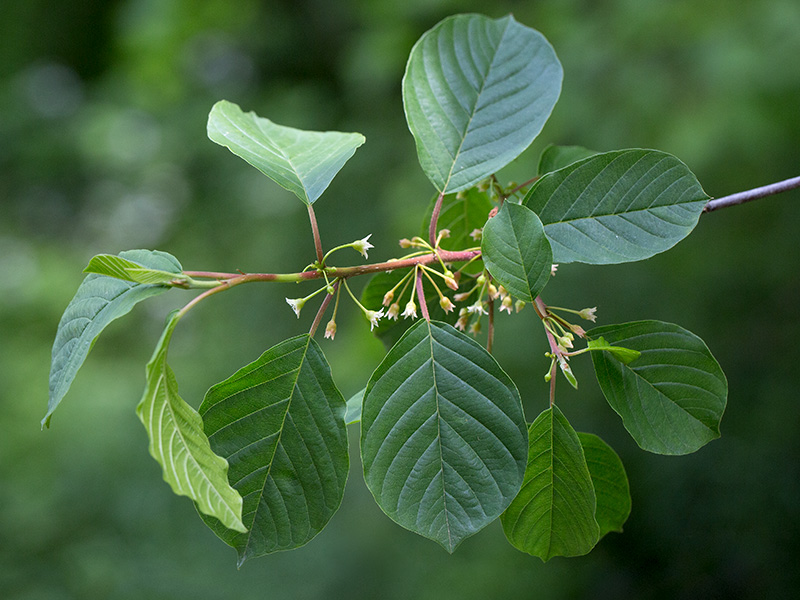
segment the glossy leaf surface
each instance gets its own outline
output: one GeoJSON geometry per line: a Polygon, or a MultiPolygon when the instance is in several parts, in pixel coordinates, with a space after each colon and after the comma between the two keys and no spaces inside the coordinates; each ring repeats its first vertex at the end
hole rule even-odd
{"type": "Polygon", "coordinates": [[[596,496],[596,508],[595,517],[600,529],[600,538],[610,532],[621,532],[631,510],[631,499],[628,478],[621,460],[614,450],[600,438],[593,434],[581,432],[577,434],[582,446],[596,496]]]}
{"type": "Polygon", "coordinates": [[[200,409],[212,448],[230,462],[229,480],[244,498],[243,521],[250,530],[245,533],[232,532],[213,519],[204,518],[209,527],[224,541],[237,550],[240,564],[249,558],[301,546],[309,541],[324,528],[341,503],[349,465],[344,399],[334,384],[328,364],[318,344],[306,334],[285,341],[268,350],[258,359],[208,391],[200,409]]]}
{"type": "Polygon", "coordinates": [[[500,515],[517,493],[522,480],[527,452],[527,436],[520,398],[515,386],[491,356],[473,340],[446,324],[419,319],[389,352],[369,381],[363,402],[361,448],[365,479],[370,490],[383,511],[402,526],[436,541],[451,553],[465,537],[475,533],[500,515]]]}
{"type": "Polygon", "coordinates": [[[598,154],[544,176],[535,183],[522,202],[539,215],[552,246],[554,261],[558,263],[581,262],[595,264],[609,264],[642,260],[669,249],[693,230],[708,199],[692,172],[674,156],[659,151],[633,149],[598,154]]]}
{"type": "Polygon", "coordinates": [[[587,333],[592,337],[602,336],[611,343],[641,352],[636,360],[627,365],[606,352],[591,352],[596,375],[604,395],[611,406],[622,418],[624,426],[642,448],[655,453],[675,455],[691,453],[720,436],[719,427],[727,399],[727,383],[721,368],[702,340],[690,332],[676,325],[657,321],[640,321],[623,324],[598,327],[587,333]]]}
{"type": "Polygon", "coordinates": [[[326,132],[306,131],[279,125],[252,112],[243,112],[238,105],[223,100],[216,103],[209,114],[207,130],[209,139],[226,147],[234,154],[248,162],[282,187],[292,192],[306,204],[314,203],[326,189],[334,177],[366,139],[359,133],[326,132]]]}
{"type": "Polygon", "coordinates": [[[485,224],[481,245],[484,263],[494,279],[505,287],[512,296],[531,303],[544,288],[550,277],[553,259],[551,249],[541,222],[535,213],[524,206],[506,201],[500,211],[485,224]]]}
{"type": "MultiPolygon", "coordinates": [[[[162,285],[144,285],[97,274],[90,274],[84,280],[66,309],[59,324],[53,347],[49,383],[49,397],[48,410],[41,424],[48,426],[52,414],[68,390],[98,336],[112,321],[126,314],[139,302],[149,297],[160,294],[170,288],[162,285]]],[[[182,268],[177,259],[167,253],[145,250],[131,250],[120,253],[120,258],[131,261],[151,269],[172,272],[181,272],[182,268]]]]}
{"type": "Polygon", "coordinates": [[[136,411],[149,436],[149,452],[161,466],[164,479],[171,487],[174,493],[190,497],[202,513],[216,517],[229,528],[244,532],[246,528],[242,522],[242,497],[229,485],[227,477],[228,465],[226,460],[214,454],[203,431],[203,424],[199,414],[178,395],[178,386],[174,375],[167,363],[168,346],[175,327],[179,319],[179,313],[173,313],[146,369],[146,389],[136,411]]]}
{"type": "Polygon", "coordinates": [[[539,32],[518,23],[510,15],[496,20],[473,14],[448,17],[423,35],[412,49],[403,80],[403,101],[408,125],[415,139],[419,160],[423,170],[439,192],[452,193],[466,189],[500,169],[524,151],[542,129],[560,94],[562,75],[561,66],[551,46],[539,32]]]}
{"type": "Polygon", "coordinates": [[[578,436],[561,411],[555,406],[542,412],[530,426],[528,461],[522,488],[501,519],[506,536],[512,545],[518,549],[546,561],[555,556],[579,556],[588,553],[599,540],[599,528],[595,519],[596,499],[591,477],[578,436]]]}

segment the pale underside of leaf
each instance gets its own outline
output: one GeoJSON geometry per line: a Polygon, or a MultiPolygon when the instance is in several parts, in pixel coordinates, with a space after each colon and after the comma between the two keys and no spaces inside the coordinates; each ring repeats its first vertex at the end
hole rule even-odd
{"type": "MultiPolygon", "coordinates": [[[[96,274],[90,274],[85,278],[65,311],[59,324],[53,347],[49,384],[50,394],[47,413],[42,421],[43,426],[48,425],[51,416],[69,389],[78,371],[88,355],[96,339],[108,324],[127,313],[139,302],[147,298],[168,291],[168,287],[160,285],[144,285],[96,274]]],[[[120,253],[120,258],[155,269],[167,271],[181,271],[182,267],[174,257],[163,252],[144,250],[132,250],[120,253]]]]}
{"type": "Polygon", "coordinates": [[[187,496],[193,500],[200,511],[217,518],[229,528],[244,532],[246,528],[242,522],[242,497],[229,484],[227,478],[228,464],[226,460],[214,454],[203,431],[203,424],[199,414],[178,395],[178,387],[173,373],[166,361],[169,342],[180,315],[175,312],[170,319],[151,359],[147,366],[147,383],[144,395],[137,408],[137,413],[150,437],[150,453],[162,467],[164,480],[169,484],[175,494],[187,496]]]}
{"type": "Polygon", "coordinates": [[[420,320],[401,339],[389,353],[370,380],[365,394],[362,417],[362,456],[366,482],[382,510],[399,524],[439,543],[451,553],[465,537],[473,534],[497,517],[512,499],[521,483],[526,451],[526,432],[519,397],[513,384],[487,352],[473,341],[446,324],[420,320]]]}
{"type": "Polygon", "coordinates": [[[282,187],[295,194],[306,204],[313,204],[326,189],[334,177],[366,139],[361,134],[330,131],[325,132],[305,131],[276,124],[251,112],[245,113],[235,104],[222,100],[213,107],[208,119],[208,135],[211,140],[223,146],[258,169],[282,187]]]}

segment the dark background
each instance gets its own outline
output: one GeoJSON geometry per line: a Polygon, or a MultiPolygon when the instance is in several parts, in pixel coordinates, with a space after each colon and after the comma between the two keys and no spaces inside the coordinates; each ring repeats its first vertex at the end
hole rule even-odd
{"type": "MultiPolygon", "coordinates": [[[[496,18],[508,13],[547,35],[563,63],[566,77],[560,101],[539,140],[500,175],[518,181],[534,173],[540,151],[547,143],[578,144],[599,150],[646,146],[672,152],[689,165],[710,195],[717,197],[800,174],[800,4],[795,0],[656,0],[496,2],[429,0],[209,1],[137,0],[65,2],[31,0],[4,4],[0,31],[0,595],[9,599],[309,598],[791,598],[800,583],[800,425],[798,359],[800,283],[800,191],[703,216],[695,233],[672,250],[644,263],[602,267],[564,265],[544,294],[547,302],[579,308],[597,305],[601,324],[651,318],[678,323],[704,338],[729,377],[730,395],[720,438],[689,457],[661,457],[638,450],[602,397],[587,361],[574,361],[581,393],[559,387],[559,403],[576,428],[598,433],[618,451],[630,475],[634,509],[623,535],[609,534],[589,556],[543,563],[508,546],[498,522],[466,541],[453,555],[395,525],[381,513],[364,487],[356,454],[342,507],[322,534],[300,550],[252,560],[237,572],[234,553],[202,525],[188,499],[173,496],[147,452],[147,437],[133,411],[144,387],[144,369],[168,312],[189,300],[190,293],[175,291],[143,304],[105,331],[45,433],[38,426],[46,408],[50,349],[60,315],[82,279],[81,269],[93,254],[142,247],[170,251],[192,270],[297,271],[313,259],[313,247],[303,204],[204,136],[207,113],[216,100],[226,98],[279,123],[307,129],[361,131],[368,139],[315,206],[327,248],[373,234],[371,260],[397,256],[396,239],[416,234],[433,189],[421,173],[403,116],[400,83],[409,49],[421,34],[449,13],[479,11],[496,18]]],[[[307,330],[313,313],[297,322],[282,298],[308,293],[305,287],[253,285],[222,294],[193,311],[176,332],[170,355],[184,398],[197,407],[206,389],[284,338],[307,330]]],[[[500,317],[495,356],[517,383],[530,419],[546,406],[544,339],[532,313],[500,317]]],[[[356,310],[343,304],[336,341],[322,344],[345,397],[361,389],[384,352],[356,310]]]]}

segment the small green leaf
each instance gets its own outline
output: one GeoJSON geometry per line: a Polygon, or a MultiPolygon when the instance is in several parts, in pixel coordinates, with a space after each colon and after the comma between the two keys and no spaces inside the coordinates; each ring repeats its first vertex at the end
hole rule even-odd
{"type": "Polygon", "coordinates": [[[600,529],[600,538],[610,532],[621,532],[631,510],[631,499],[628,480],[624,467],[619,457],[613,449],[600,438],[593,434],[577,432],[585,457],[596,495],[596,509],[595,516],[600,529]]]}
{"type": "Polygon", "coordinates": [[[537,215],[527,208],[507,201],[495,217],[489,220],[484,228],[481,246],[484,263],[494,279],[505,287],[513,297],[532,303],[548,282],[552,267],[552,253],[541,223],[537,215]]]}
{"type": "Polygon", "coordinates": [[[243,532],[248,531],[242,521],[242,499],[238,492],[229,485],[227,477],[228,465],[226,460],[214,454],[204,433],[202,420],[199,414],[178,395],[178,386],[174,375],[167,363],[168,346],[175,327],[180,318],[180,313],[175,312],[171,316],[147,367],[146,389],[136,411],[149,435],[149,452],[162,467],[164,480],[169,484],[175,494],[187,496],[192,499],[201,512],[219,519],[228,528],[243,532]]]}
{"type": "Polygon", "coordinates": [[[690,332],[676,325],[657,321],[640,321],[623,324],[599,327],[587,332],[592,337],[603,337],[614,345],[623,345],[641,353],[632,364],[627,365],[606,352],[591,352],[596,375],[602,391],[612,408],[622,417],[624,426],[643,449],[660,454],[678,455],[691,453],[720,436],[719,426],[727,401],[727,383],[721,368],[702,340],[690,332]]]}
{"type": "Polygon", "coordinates": [[[560,169],[580,160],[594,156],[598,152],[579,146],[563,146],[549,145],[541,154],[537,173],[541,176],[560,169]]]}
{"type": "MultiPolygon", "coordinates": [[[[42,421],[43,426],[49,426],[51,416],[69,389],[75,377],[100,333],[114,320],[126,314],[139,302],[147,298],[167,291],[169,287],[161,285],[144,285],[97,274],[90,274],[84,280],[66,309],[59,324],[53,347],[49,383],[49,400],[47,413],[42,421]]],[[[131,250],[120,253],[119,257],[150,269],[168,272],[182,272],[182,267],[176,258],[164,252],[144,250],[131,250]]]]}
{"type": "Polygon", "coordinates": [[[361,418],[363,398],[366,389],[362,389],[347,400],[346,405],[347,409],[346,410],[345,421],[347,425],[360,422],[361,418]]]}
{"type": "Polygon", "coordinates": [[[229,479],[244,499],[243,520],[250,530],[244,534],[231,531],[214,519],[203,517],[207,525],[224,541],[238,551],[240,565],[247,559],[304,545],[323,529],[340,505],[349,467],[348,443],[345,422],[346,403],[333,382],[329,366],[318,344],[308,335],[301,335],[282,342],[268,350],[260,357],[208,391],[200,409],[212,448],[230,462],[229,479]]]}
{"type": "Polygon", "coordinates": [[[470,14],[453,16],[442,21],[422,36],[412,49],[403,80],[403,99],[407,122],[415,140],[420,163],[425,173],[439,192],[452,193],[469,188],[509,163],[528,147],[541,130],[556,102],[561,91],[562,68],[551,46],[539,32],[518,23],[510,15],[494,21],[482,15],[470,14]]]}
{"type": "Polygon", "coordinates": [[[253,112],[244,113],[236,104],[223,100],[216,103],[209,114],[207,130],[209,139],[223,146],[259,170],[282,187],[295,194],[306,204],[313,204],[322,194],[335,176],[365,141],[364,136],[358,133],[327,132],[305,131],[275,124],[266,118],[259,117],[253,112]]]}
{"type": "Polygon", "coordinates": [[[588,553],[599,540],[599,527],[595,519],[596,501],[594,487],[578,435],[558,408],[554,406],[540,413],[529,429],[529,443],[528,462],[522,487],[518,495],[503,514],[501,520],[506,535],[510,543],[518,549],[546,561],[555,556],[579,556],[588,553]]]}
{"type": "Polygon", "coordinates": [[[601,336],[598,338],[593,340],[589,340],[587,346],[593,351],[606,351],[611,353],[619,360],[626,364],[628,364],[637,359],[641,353],[635,350],[618,346],[612,346],[601,336]]]}
{"type": "Polygon", "coordinates": [[[176,280],[186,279],[181,271],[167,271],[149,268],[134,261],[116,255],[102,254],[93,257],[83,272],[98,274],[143,284],[167,284],[176,280]]]}
{"type": "Polygon", "coordinates": [[[609,264],[643,260],[672,247],[693,230],[708,199],[692,172],[674,156],[654,150],[631,149],[599,154],[577,162],[539,178],[522,202],[539,215],[552,246],[554,261],[558,263],[581,262],[593,264],[609,264]]]}
{"type": "Polygon", "coordinates": [[[453,552],[460,542],[498,517],[515,496],[522,481],[527,451],[527,435],[520,398],[515,386],[489,353],[473,340],[444,323],[418,320],[389,352],[370,379],[364,396],[361,433],[361,449],[365,481],[381,509],[400,525],[439,543],[449,552],[453,552]]]}

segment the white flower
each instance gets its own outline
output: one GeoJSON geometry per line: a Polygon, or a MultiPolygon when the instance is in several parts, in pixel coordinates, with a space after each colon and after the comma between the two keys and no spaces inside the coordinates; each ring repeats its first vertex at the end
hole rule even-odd
{"type": "Polygon", "coordinates": [[[510,295],[506,295],[503,299],[501,303],[500,310],[501,312],[505,310],[509,314],[513,313],[512,312],[513,301],[510,295]]]}
{"type": "Polygon", "coordinates": [[[478,300],[474,304],[467,307],[468,313],[473,314],[481,314],[485,315],[489,313],[485,309],[482,301],[478,300]]]}
{"type": "Polygon", "coordinates": [[[581,318],[594,322],[596,322],[596,314],[597,307],[590,308],[584,308],[578,313],[581,318]]]}
{"type": "Polygon", "coordinates": [[[372,248],[374,248],[374,246],[368,242],[368,241],[372,234],[370,234],[363,239],[353,242],[351,245],[354,249],[363,255],[366,260],[368,258],[367,251],[372,248]]]}
{"type": "Polygon", "coordinates": [[[406,305],[405,309],[401,315],[405,318],[416,318],[417,314],[416,313],[417,308],[415,303],[411,299],[406,305]]]}
{"type": "Polygon", "coordinates": [[[291,307],[299,319],[301,309],[302,309],[306,301],[305,298],[296,299],[292,299],[286,298],[286,301],[291,307]]]}
{"type": "Polygon", "coordinates": [[[398,320],[399,311],[399,304],[395,301],[389,308],[386,314],[386,318],[393,320],[398,320]]]}
{"type": "Polygon", "coordinates": [[[383,309],[377,311],[367,310],[364,312],[365,316],[370,323],[371,327],[371,332],[378,324],[379,319],[384,316],[383,309]]]}

